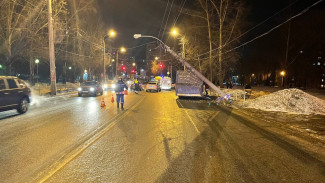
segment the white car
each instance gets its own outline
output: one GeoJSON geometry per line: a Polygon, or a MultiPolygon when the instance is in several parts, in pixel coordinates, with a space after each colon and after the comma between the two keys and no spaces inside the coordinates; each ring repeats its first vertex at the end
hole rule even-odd
{"type": "Polygon", "coordinates": [[[161,91],[160,84],[157,82],[152,82],[154,81],[150,82],[146,85],[146,92],[150,92],[149,91],[151,92],[154,91],[158,92],[161,91]]]}

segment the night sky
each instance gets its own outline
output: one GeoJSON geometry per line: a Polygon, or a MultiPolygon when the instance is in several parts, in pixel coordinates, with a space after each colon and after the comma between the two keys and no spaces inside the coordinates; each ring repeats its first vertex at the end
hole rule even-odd
{"type": "MultiPolygon", "coordinates": [[[[167,2],[167,0],[98,0],[99,6],[99,12],[108,28],[114,28],[118,33],[118,37],[115,41],[114,46],[117,47],[123,45],[127,47],[133,47],[153,40],[147,39],[133,40],[133,33],[149,34],[148,35],[158,36],[167,2]]],[[[317,1],[318,0],[245,0],[244,2],[246,6],[247,16],[247,23],[244,32],[248,30],[264,20],[292,3],[295,4],[270,20],[266,22],[243,37],[242,41],[246,41],[253,38],[258,35],[265,32],[271,28],[287,19],[290,15],[295,14],[305,8],[317,1]]],[[[178,13],[179,8],[183,0],[174,0],[173,10],[171,12],[165,34],[167,34],[173,23],[178,13]]],[[[140,49],[133,50],[132,54],[133,54],[138,58],[143,57],[143,51],[140,49]]],[[[195,0],[187,0],[185,7],[190,9],[195,1],[195,0]]],[[[324,9],[324,2],[309,10],[314,12],[314,9],[324,9]]],[[[250,50],[254,43],[251,43],[246,49],[250,50]]],[[[304,16],[307,16],[311,12],[307,12],[304,16]]],[[[182,15],[181,15],[178,21],[181,21],[182,15]]],[[[238,50],[244,53],[246,50],[238,50]]],[[[268,36],[270,36],[277,33],[272,33],[268,36]]],[[[263,39],[268,40],[268,38],[260,38],[263,39]]]]}

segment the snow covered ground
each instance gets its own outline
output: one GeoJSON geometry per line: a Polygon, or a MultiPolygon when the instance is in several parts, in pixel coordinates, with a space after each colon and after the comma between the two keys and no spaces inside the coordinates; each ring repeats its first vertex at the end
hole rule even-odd
{"type": "Polygon", "coordinates": [[[270,94],[258,97],[252,100],[248,100],[243,107],[251,108],[268,111],[276,111],[292,113],[297,114],[304,114],[308,115],[311,114],[320,114],[325,115],[325,101],[309,94],[301,90],[297,89],[284,89],[270,94]]]}

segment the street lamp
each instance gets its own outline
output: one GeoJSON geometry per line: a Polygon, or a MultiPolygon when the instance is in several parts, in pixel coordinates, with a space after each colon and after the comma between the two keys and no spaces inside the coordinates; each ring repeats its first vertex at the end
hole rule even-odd
{"type": "Polygon", "coordinates": [[[119,57],[118,58],[119,52],[124,53],[126,52],[126,48],[125,47],[121,47],[120,50],[117,50],[116,61],[116,79],[118,76],[118,67],[119,69],[118,65],[118,61],[119,57]]]}
{"type": "Polygon", "coordinates": [[[105,39],[106,37],[110,38],[114,38],[116,36],[116,32],[112,29],[108,32],[108,35],[105,35],[103,39],[103,75],[104,79],[103,77],[105,84],[106,82],[106,75],[105,60],[105,45],[106,47],[105,43],[105,39]]]}
{"type": "Polygon", "coordinates": [[[156,56],[155,59],[156,60],[158,60],[160,58],[156,56]]]}
{"type": "Polygon", "coordinates": [[[39,74],[38,69],[39,71],[38,67],[39,61],[40,63],[39,59],[36,59],[35,62],[37,66],[37,84],[38,82],[39,74]]]}
{"type": "Polygon", "coordinates": [[[284,78],[285,74],[286,74],[284,70],[280,72],[280,74],[282,77],[282,86],[284,86],[284,78]]]}
{"type": "Polygon", "coordinates": [[[132,63],[132,66],[136,66],[136,63],[132,63]]]}
{"type": "MultiPolygon", "coordinates": [[[[173,37],[178,37],[179,35],[181,36],[180,40],[182,47],[182,58],[185,59],[185,36],[180,35],[178,29],[174,27],[175,28],[172,28],[171,32],[170,32],[173,37]]],[[[186,68],[184,64],[184,66],[184,71],[186,68]]]]}

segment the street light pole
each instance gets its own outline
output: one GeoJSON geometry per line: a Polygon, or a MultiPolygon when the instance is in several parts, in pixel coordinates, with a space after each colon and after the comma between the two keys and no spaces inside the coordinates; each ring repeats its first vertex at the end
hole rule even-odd
{"type": "Polygon", "coordinates": [[[116,58],[116,76],[114,77],[118,78],[118,63],[119,55],[118,57],[119,52],[117,49],[117,51],[116,55],[117,53],[116,58]]]}
{"type": "Polygon", "coordinates": [[[39,68],[38,70],[39,59],[36,59],[35,62],[37,65],[37,82],[38,84],[39,72],[38,73],[39,68]]]}
{"type": "Polygon", "coordinates": [[[106,83],[106,76],[105,61],[105,37],[107,36],[104,36],[103,41],[103,75],[104,83],[106,83]]]}
{"type": "Polygon", "coordinates": [[[222,97],[226,96],[225,95],[225,93],[223,92],[209,80],[194,68],[187,62],[176,53],[172,50],[165,44],[159,39],[153,36],[144,35],[138,34],[134,34],[134,38],[136,39],[144,37],[151,38],[158,40],[165,47],[167,51],[179,61],[186,66],[188,70],[194,74],[204,82],[208,85],[222,97]]]}

